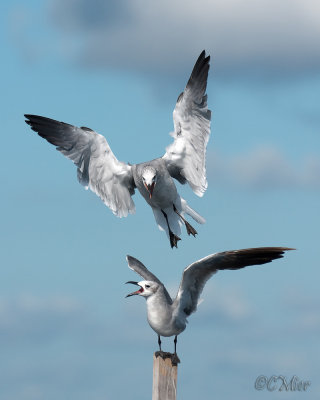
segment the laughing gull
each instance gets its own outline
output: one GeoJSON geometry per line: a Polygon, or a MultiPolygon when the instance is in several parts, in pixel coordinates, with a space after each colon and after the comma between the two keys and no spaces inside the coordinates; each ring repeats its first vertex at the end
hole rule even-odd
{"type": "Polygon", "coordinates": [[[187,233],[195,236],[198,232],[184,219],[186,213],[201,225],[206,221],[195,211],[178,194],[173,178],[183,184],[188,183],[196,194],[201,197],[204,193],[207,187],[205,160],[206,148],[210,133],[211,112],[207,107],[207,99],[206,90],[210,56],[206,56],[204,50],[197,60],[185,89],[179,96],[173,113],[174,131],[171,135],[175,140],[166,148],[164,156],[141,164],[131,165],[117,160],[104,137],[89,128],[75,126],[40,116],[26,114],[26,123],[30,125],[32,129],[54,146],[64,155],[75,163],[79,182],[97,194],[116,216],[124,217],[135,212],[135,207],[132,197],[136,187],[152,209],[159,229],[166,232],[170,240],[171,248],[176,247],[181,233],[181,225],[185,225],[187,233]]]}
{"type": "Polygon", "coordinates": [[[227,269],[232,270],[240,269],[250,265],[256,265],[268,263],[275,259],[283,257],[285,251],[294,249],[283,247],[263,247],[259,248],[253,248],[227,251],[213,254],[199,260],[191,264],[184,269],[178,292],[174,301],[170,296],[162,282],[154,275],[138,260],[131,256],[127,256],[128,267],[133,270],[145,279],[139,282],[130,281],[125,283],[137,284],[141,289],[127,295],[126,297],[137,295],[145,297],[147,304],[147,316],[148,322],[151,327],[158,335],[158,343],[161,352],[161,341],[160,336],[168,337],[175,336],[174,341],[174,351],[176,355],[177,336],[185,330],[188,316],[196,311],[200,294],[209,278],[218,271],[227,269]]]}

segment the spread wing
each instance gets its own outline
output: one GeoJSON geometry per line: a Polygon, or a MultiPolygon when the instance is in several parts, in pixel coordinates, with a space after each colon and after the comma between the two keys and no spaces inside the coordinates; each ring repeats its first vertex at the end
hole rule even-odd
{"type": "Polygon", "coordinates": [[[193,190],[198,196],[202,196],[207,187],[205,159],[206,152],[206,148],[210,133],[211,112],[207,107],[207,99],[206,90],[210,56],[205,57],[205,50],[200,55],[194,67],[184,92],[180,94],[173,112],[174,130],[171,134],[174,138],[174,142],[166,148],[166,152],[163,158],[165,161],[170,175],[181,183],[186,183],[186,180],[193,190]]]}
{"type": "Polygon", "coordinates": [[[227,269],[232,270],[240,269],[250,265],[258,265],[268,263],[275,259],[283,257],[285,251],[294,249],[283,247],[262,247],[260,248],[253,248],[215,253],[197,261],[185,268],[180,285],[177,296],[174,302],[179,309],[184,311],[188,315],[196,311],[199,297],[208,279],[219,270],[223,270],[227,269]]]}
{"type": "Polygon", "coordinates": [[[164,293],[167,299],[169,304],[171,304],[172,300],[170,296],[162,282],[153,274],[137,259],[129,255],[127,255],[126,260],[127,258],[128,265],[130,269],[131,269],[141,276],[144,280],[156,282],[161,285],[162,285],[164,289],[164,293]]]}
{"type": "Polygon", "coordinates": [[[88,128],[84,127],[79,128],[68,124],[44,117],[33,115],[25,115],[27,124],[42,137],[55,146],[61,153],[74,162],[77,167],[77,174],[79,182],[88,189],[88,187],[101,198],[104,203],[111,209],[114,214],[120,217],[124,217],[131,213],[135,213],[135,206],[131,197],[134,193],[134,183],[131,168],[131,166],[117,160],[110,148],[106,140],[103,136],[88,128]]]}

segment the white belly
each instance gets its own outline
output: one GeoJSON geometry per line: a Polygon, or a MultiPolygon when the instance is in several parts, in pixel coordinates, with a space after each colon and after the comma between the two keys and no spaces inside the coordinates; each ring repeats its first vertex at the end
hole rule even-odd
{"type": "Polygon", "coordinates": [[[177,335],[182,332],[185,328],[185,324],[177,324],[172,314],[171,305],[164,305],[163,307],[159,306],[159,302],[149,298],[147,301],[147,310],[148,310],[147,314],[148,322],[151,328],[157,333],[162,336],[168,337],[170,336],[177,335]]]}

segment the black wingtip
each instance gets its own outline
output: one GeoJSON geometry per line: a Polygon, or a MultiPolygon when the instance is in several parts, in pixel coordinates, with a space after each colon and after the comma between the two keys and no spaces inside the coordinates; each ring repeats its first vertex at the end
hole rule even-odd
{"type": "MultiPolygon", "coordinates": [[[[201,97],[206,93],[205,92],[207,84],[208,73],[210,66],[209,62],[210,60],[210,56],[205,57],[205,50],[203,50],[197,60],[194,66],[187,84],[187,86],[191,86],[196,85],[201,93],[201,97]]],[[[199,102],[201,99],[201,98],[200,99],[199,97],[199,102]]]]}
{"type": "Polygon", "coordinates": [[[225,269],[234,270],[243,268],[252,265],[260,265],[272,262],[274,260],[279,259],[284,257],[286,251],[290,251],[295,250],[294,248],[284,247],[262,247],[258,248],[251,248],[236,250],[232,250],[228,252],[231,257],[232,265],[221,265],[218,269],[222,270],[225,269]]]}
{"type": "Polygon", "coordinates": [[[296,250],[296,248],[280,247],[275,247],[273,248],[266,248],[271,250],[272,253],[272,251],[276,252],[278,251],[282,258],[284,256],[286,251],[289,251],[296,250]]]}
{"type": "Polygon", "coordinates": [[[32,116],[33,115],[28,114],[24,114],[25,120],[26,123],[30,125],[31,121],[30,120],[32,116]]]}
{"type": "Polygon", "coordinates": [[[26,119],[25,118],[25,123],[30,126],[33,131],[36,131],[33,126],[32,118],[36,116],[34,116],[30,114],[24,114],[24,116],[26,119]]]}
{"type": "Polygon", "coordinates": [[[46,118],[41,116],[29,114],[24,114],[25,119],[26,118],[25,122],[32,127],[30,128],[34,130],[37,132],[34,128],[34,125],[40,122],[42,122],[49,119],[46,118]]]}
{"type": "Polygon", "coordinates": [[[46,117],[37,116],[39,115],[28,114],[24,114],[24,116],[27,120],[31,121],[33,119],[39,119],[44,118],[46,117]]]}
{"type": "Polygon", "coordinates": [[[196,62],[197,65],[198,63],[203,62],[205,64],[209,62],[210,60],[210,55],[207,55],[206,57],[206,51],[204,50],[203,49],[199,56],[196,62]]]}
{"type": "Polygon", "coordinates": [[[241,250],[239,251],[240,255],[241,258],[242,254],[245,260],[248,256],[248,261],[252,256],[252,262],[256,263],[257,264],[262,264],[266,263],[271,262],[276,259],[283,258],[285,254],[286,251],[290,251],[295,250],[294,248],[284,247],[264,247],[260,248],[254,248],[245,250],[244,249],[243,254],[241,250]]]}

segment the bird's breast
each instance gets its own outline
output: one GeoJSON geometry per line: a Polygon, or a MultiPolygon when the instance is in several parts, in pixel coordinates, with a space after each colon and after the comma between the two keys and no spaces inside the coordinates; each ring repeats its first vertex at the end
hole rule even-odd
{"type": "Polygon", "coordinates": [[[156,183],[151,197],[150,197],[149,193],[146,189],[143,184],[137,185],[138,189],[147,202],[153,207],[156,207],[164,209],[172,205],[175,200],[177,196],[177,190],[175,185],[171,177],[166,178],[168,179],[159,178],[156,183]]]}
{"type": "Polygon", "coordinates": [[[172,312],[171,305],[166,303],[164,299],[149,298],[147,301],[147,314],[148,322],[151,328],[161,336],[170,336],[179,334],[183,329],[180,327],[178,328],[173,317],[172,312]]]}

